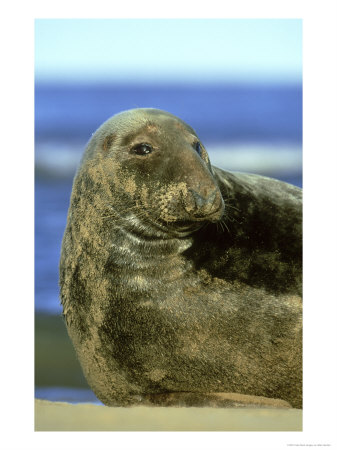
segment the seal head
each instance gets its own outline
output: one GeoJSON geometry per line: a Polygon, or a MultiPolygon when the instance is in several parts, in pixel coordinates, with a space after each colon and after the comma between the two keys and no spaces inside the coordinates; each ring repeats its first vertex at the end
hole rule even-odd
{"type": "Polygon", "coordinates": [[[140,109],[122,112],[102,125],[94,138],[95,147],[89,147],[84,166],[99,164],[105,179],[110,180],[110,189],[115,198],[120,198],[123,203],[125,211],[137,211],[137,217],[142,213],[144,221],[164,232],[177,233],[182,231],[198,229],[204,221],[216,222],[220,220],[224,213],[224,202],[219,188],[214,178],[208,155],[195,131],[181,120],[172,115],[162,111],[153,109],[140,109]]]}

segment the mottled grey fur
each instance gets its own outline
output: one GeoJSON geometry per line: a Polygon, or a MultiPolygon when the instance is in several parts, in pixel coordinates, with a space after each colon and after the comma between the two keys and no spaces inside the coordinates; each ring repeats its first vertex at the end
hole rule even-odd
{"type": "Polygon", "coordinates": [[[171,114],[153,109],[136,109],[116,115],[103,124],[90,140],[74,181],[60,264],[61,299],[68,331],[87,379],[95,394],[107,405],[158,404],[208,405],[227,406],[250,404],[270,405],[271,399],[282,399],[274,405],[302,406],[302,321],[301,317],[302,243],[301,189],[263,176],[227,172],[211,166],[206,152],[193,129],[171,114]],[[135,153],[135,147],[145,143],[151,146],[153,152],[143,155],[135,153]]]}

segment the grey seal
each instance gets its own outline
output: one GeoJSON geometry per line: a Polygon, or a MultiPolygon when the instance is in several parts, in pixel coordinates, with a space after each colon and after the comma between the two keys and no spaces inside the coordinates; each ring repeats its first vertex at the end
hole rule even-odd
{"type": "Polygon", "coordinates": [[[211,165],[207,152],[194,130],[180,119],[164,111],[148,108],[124,111],[108,120],[92,135],[74,180],[60,262],[60,296],[67,328],[87,380],[98,398],[107,405],[159,404],[232,406],[247,404],[270,405],[275,398],[275,405],[301,408],[302,402],[302,191],[295,186],[263,176],[225,171],[211,165]]]}

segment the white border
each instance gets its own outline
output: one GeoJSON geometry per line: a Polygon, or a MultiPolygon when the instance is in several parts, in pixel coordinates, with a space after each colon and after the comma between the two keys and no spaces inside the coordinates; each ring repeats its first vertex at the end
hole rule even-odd
{"type": "Polygon", "coordinates": [[[318,2],[287,0],[280,2],[244,0],[227,3],[209,0],[201,5],[191,1],[150,2],[136,1],[113,2],[109,1],[82,2],[68,1],[7,2],[6,8],[1,14],[1,41],[3,45],[1,77],[2,101],[2,173],[1,181],[2,205],[2,240],[5,251],[2,255],[2,312],[1,341],[2,345],[1,384],[3,390],[2,407],[2,447],[8,449],[76,449],[131,448],[206,448],[215,446],[231,449],[283,449],[289,444],[317,445],[331,444],[331,448],[336,448],[336,332],[336,228],[336,147],[336,97],[336,65],[337,45],[336,2],[325,0],[318,2]],[[204,18],[302,18],[304,34],[304,134],[305,260],[305,386],[304,431],[300,433],[174,433],[152,433],[37,433],[33,431],[33,267],[33,36],[34,18],[95,18],[132,18],[151,17],[204,18]]]}

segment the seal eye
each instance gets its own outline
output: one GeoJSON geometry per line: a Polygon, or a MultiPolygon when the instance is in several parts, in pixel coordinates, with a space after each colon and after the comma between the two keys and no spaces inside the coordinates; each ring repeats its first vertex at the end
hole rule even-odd
{"type": "Polygon", "coordinates": [[[141,143],[142,144],[137,144],[136,146],[132,148],[132,152],[138,155],[146,155],[150,153],[152,153],[153,149],[149,144],[141,143]]]}
{"type": "Polygon", "coordinates": [[[194,146],[195,149],[197,153],[201,156],[202,156],[202,150],[200,142],[199,141],[195,143],[194,146]]]}

